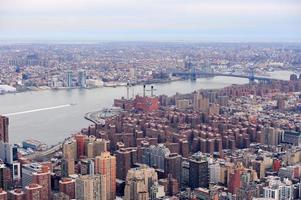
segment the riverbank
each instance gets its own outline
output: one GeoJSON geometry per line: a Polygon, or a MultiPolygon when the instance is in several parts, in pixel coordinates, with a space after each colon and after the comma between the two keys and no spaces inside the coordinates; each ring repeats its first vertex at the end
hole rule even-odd
{"type": "MultiPolygon", "coordinates": [[[[88,88],[74,87],[68,87],[52,88],[47,86],[35,87],[31,87],[25,88],[15,92],[1,93],[0,94],[1,95],[14,94],[28,92],[49,91],[59,91],[63,90],[65,91],[76,90],[80,89],[81,90],[90,90],[102,88],[111,88],[126,87],[126,83],[120,82],[120,84],[116,83],[117,84],[105,84],[101,87],[92,87],[88,88]]],[[[145,84],[147,85],[154,84],[163,84],[170,83],[178,81],[184,81],[185,79],[178,77],[173,77],[169,79],[156,79],[144,81],[137,82],[132,85],[136,86],[143,85],[145,84]]],[[[286,70],[282,71],[278,71],[276,70],[268,73],[268,77],[283,80],[289,80],[289,76],[294,73],[297,74],[295,71],[288,71],[286,70]]],[[[213,78],[215,77],[199,77],[202,79],[213,78]]],[[[105,82],[108,83],[110,82],[105,82]]]]}
{"type": "MultiPolygon", "coordinates": [[[[33,139],[38,140],[49,145],[55,144],[69,136],[92,124],[93,123],[83,118],[87,112],[102,110],[104,108],[111,107],[115,98],[127,97],[127,90],[123,85],[121,87],[106,87],[91,89],[53,90],[46,90],[35,92],[24,92],[13,95],[9,94],[0,96],[0,114],[32,110],[74,103],[74,106],[63,107],[56,109],[27,113],[20,115],[16,115],[9,117],[10,121],[9,130],[9,139],[11,143],[18,143],[28,139],[33,139]]],[[[163,94],[171,96],[177,93],[189,93],[201,89],[217,89],[237,84],[245,84],[249,82],[248,79],[228,77],[216,77],[212,78],[200,78],[195,81],[187,80],[182,80],[165,83],[158,83],[153,84],[154,88],[154,95],[159,95],[163,94]]],[[[140,85],[132,86],[129,92],[131,98],[137,95],[143,95],[143,87],[140,85]]],[[[284,80],[289,78],[290,72],[284,73],[273,74],[284,80]]],[[[146,95],[151,94],[147,90],[146,95]]]]}
{"type": "MultiPolygon", "coordinates": [[[[88,90],[102,88],[111,88],[122,87],[126,87],[126,84],[122,83],[118,84],[118,83],[114,84],[104,84],[103,86],[99,87],[88,87],[84,88],[80,87],[64,87],[52,88],[47,86],[33,87],[22,88],[22,89],[12,92],[8,92],[0,93],[0,95],[14,94],[21,93],[30,92],[49,91],[54,91],[67,90],[65,91],[78,89],[83,90],[88,90]]],[[[133,86],[141,85],[160,84],[169,83],[177,81],[186,80],[178,77],[175,77],[171,79],[157,79],[145,81],[138,82],[132,85],[133,86]]]]}

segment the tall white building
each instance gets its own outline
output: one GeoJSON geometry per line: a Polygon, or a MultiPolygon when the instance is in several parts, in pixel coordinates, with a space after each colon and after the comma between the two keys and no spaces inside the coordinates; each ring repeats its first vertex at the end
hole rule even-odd
{"type": "Polygon", "coordinates": [[[12,176],[13,180],[20,180],[21,178],[21,166],[19,161],[18,163],[17,153],[17,149],[14,145],[1,141],[0,142],[0,159],[11,169],[13,177],[12,176]]]}
{"type": "Polygon", "coordinates": [[[284,179],[282,182],[279,177],[268,177],[269,179],[268,181],[269,185],[263,188],[264,192],[264,198],[268,198],[276,200],[292,200],[294,199],[293,192],[293,186],[292,182],[288,179],[284,179]]]}
{"type": "Polygon", "coordinates": [[[219,163],[214,163],[209,165],[209,169],[210,175],[209,173],[210,183],[214,183],[216,184],[221,182],[221,168],[219,163]]]}

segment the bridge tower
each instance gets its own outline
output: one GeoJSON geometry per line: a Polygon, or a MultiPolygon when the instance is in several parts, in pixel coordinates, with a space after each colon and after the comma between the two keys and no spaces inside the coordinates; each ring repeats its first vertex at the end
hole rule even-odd
{"type": "Polygon", "coordinates": [[[192,80],[196,80],[196,70],[195,66],[192,62],[191,56],[187,56],[185,59],[185,68],[189,73],[190,79],[192,80]]]}
{"type": "Polygon", "coordinates": [[[194,64],[191,68],[190,73],[190,79],[192,80],[196,80],[196,69],[194,64]]]}
{"type": "Polygon", "coordinates": [[[254,83],[255,79],[255,69],[252,65],[251,67],[250,65],[248,78],[250,83],[254,83]]]}

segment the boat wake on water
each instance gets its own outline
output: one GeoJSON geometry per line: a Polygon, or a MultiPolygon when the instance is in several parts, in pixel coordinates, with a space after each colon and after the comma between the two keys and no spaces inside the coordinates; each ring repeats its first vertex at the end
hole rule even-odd
{"type": "Polygon", "coordinates": [[[65,105],[60,105],[51,107],[41,108],[35,109],[24,111],[10,113],[4,114],[3,115],[8,117],[9,116],[14,116],[18,115],[31,113],[43,111],[50,110],[58,109],[68,107],[75,105],[76,104],[63,104],[65,105]]]}

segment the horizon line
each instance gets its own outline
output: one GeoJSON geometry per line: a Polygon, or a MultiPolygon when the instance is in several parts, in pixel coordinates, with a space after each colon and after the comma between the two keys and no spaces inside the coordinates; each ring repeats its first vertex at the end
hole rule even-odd
{"type": "Polygon", "coordinates": [[[172,40],[147,39],[141,40],[124,40],[114,39],[110,40],[86,39],[41,39],[34,40],[30,39],[24,39],[12,40],[0,39],[0,44],[55,44],[74,44],[78,43],[85,44],[109,43],[198,43],[211,44],[209,43],[216,44],[301,44],[301,40],[291,41],[270,41],[256,40],[222,40],[184,40],[186,39],[172,40]]]}

